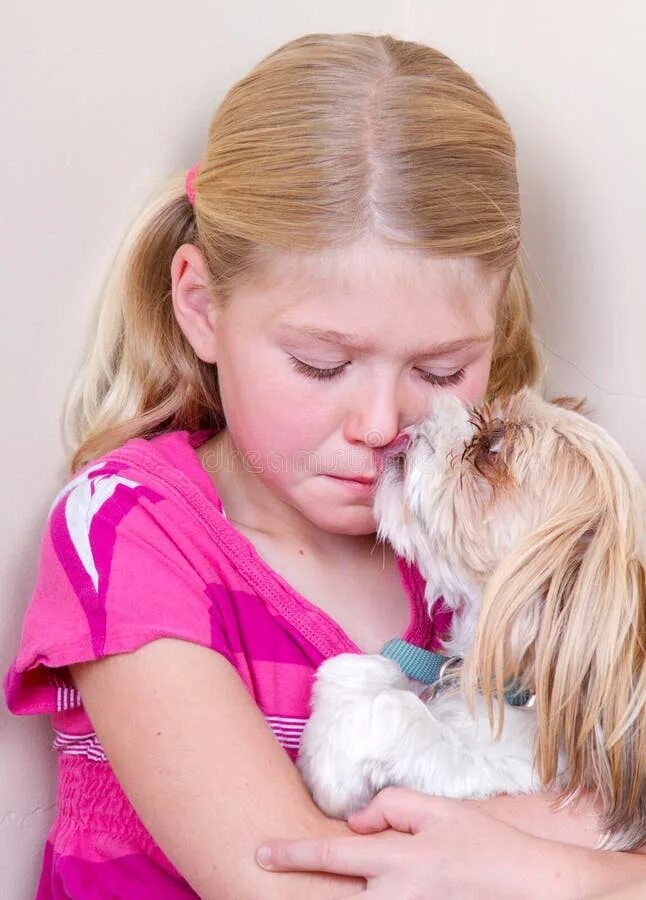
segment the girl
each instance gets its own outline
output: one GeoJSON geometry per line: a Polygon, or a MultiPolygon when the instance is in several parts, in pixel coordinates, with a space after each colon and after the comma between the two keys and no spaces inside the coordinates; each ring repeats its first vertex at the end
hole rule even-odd
{"type": "MultiPolygon", "coordinates": [[[[427,614],[422,577],[384,546],[376,550],[371,499],[383,452],[426,411],[438,391],[453,391],[470,402],[536,382],[539,366],[530,324],[530,299],[518,261],[520,216],[512,134],[496,106],[466,73],[436,50],[387,36],[314,34],[292,41],[271,54],[230,90],[215,114],[200,167],[170,181],[127,236],[105,291],[91,352],[67,407],[67,423],[75,445],[68,482],[52,504],[42,541],[37,583],[26,616],[21,643],[5,683],[8,705],[15,714],[50,713],[58,752],[58,812],[45,847],[38,897],[239,898],[342,897],[376,889],[396,897],[411,889],[397,839],[405,840],[433,888],[433,845],[395,834],[406,823],[382,808],[385,835],[353,838],[354,867],[307,858],[303,868],[335,871],[273,875],[253,863],[257,846],[274,836],[342,838],[351,833],[345,824],[325,819],[312,804],[292,764],[306,717],[312,674],[324,658],[342,652],[375,652],[395,634],[430,649],[448,624],[440,605],[427,614]],[[390,881],[376,886],[367,856],[387,869],[390,881]]],[[[605,855],[537,840],[503,823],[589,845],[596,837],[593,818],[550,813],[546,799],[460,807],[460,836],[445,813],[451,860],[494,849],[513,833],[528,862],[513,855],[495,876],[498,896],[571,896],[570,882],[556,884],[557,867],[570,862],[584,895],[589,889],[582,863],[595,859],[594,888],[630,877],[635,856],[605,869],[605,855]],[[478,838],[461,847],[465,831],[478,838]]],[[[465,876],[485,897],[492,874],[475,855],[472,866],[444,867],[449,895],[465,896],[465,876]]],[[[430,798],[412,798],[418,810],[430,798]]]]}

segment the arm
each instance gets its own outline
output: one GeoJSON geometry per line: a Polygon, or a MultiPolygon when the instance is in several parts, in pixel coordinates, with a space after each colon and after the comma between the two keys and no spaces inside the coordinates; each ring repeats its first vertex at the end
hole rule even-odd
{"type": "MultiPolygon", "coordinates": [[[[646,878],[646,854],[594,850],[531,835],[521,829],[522,819],[515,826],[486,813],[476,805],[463,801],[428,796],[401,788],[387,788],[375,797],[366,809],[350,818],[351,827],[365,837],[362,845],[344,838],[297,841],[272,840],[268,855],[263,854],[258,860],[275,871],[315,870],[364,876],[368,882],[367,898],[381,900],[393,896],[426,897],[434,891],[441,891],[449,896],[514,898],[568,900],[597,897],[605,891],[634,891],[625,897],[639,896],[639,882],[646,878]]],[[[520,802],[515,809],[515,815],[523,812],[520,802]]]]}
{"type": "Polygon", "coordinates": [[[363,891],[364,880],[330,875],[290,874],[276,878],[257,867],[254,861],[256,846],[276,833],[297,837],[350,834],[345,824],[325,818],[313,804],[295,768],[274,737],[233,668],[219,653],[186,641],[160,638],[131,653],[114,655],[70,667],[86,709],[117,778],[142,821],[160,847],[203,900],[279,900],[307,897],[313,900],[344,897],[363,891]]]}
{"type": "Polygon", "coordinates": [[[624,887],[608,893],[597,895],[596,900],[643,900],[646,895],[646,880],[641,880],[638,882],[636,881],[624,887]]]}
{"type": "Polygon", "coordinates": [[[467,800],[461,801],[464,805],[469,806],[536,837],[592,849],[596,847],[600,838],[600,820],[597,805],[588,797],[582,797],[576,804],[569,803],[561,807],[557,807],[558,797],[554,794],[545,792],[528,795],[499,795],[483,800],[467,800]]]}
{"type": "Polygon", "coordinates": [[[646,845],[630,853],[595,851],[600,834],[599,805],[588,797],[583,797],[575,804],[556,809],[556,796],[547,793],[532,795],[499,796],[483,801],[465,801],[475,808],[530,834],[550,841],[548,851],[555,857],[561,855],[566,864],[580,872],[580,896],[588,898],[597,897],[601,900],[636,900],[646,896],[646,845]],[[558,849],[558,843],[587,848],[583,854],[570,847],[558,849]]]}

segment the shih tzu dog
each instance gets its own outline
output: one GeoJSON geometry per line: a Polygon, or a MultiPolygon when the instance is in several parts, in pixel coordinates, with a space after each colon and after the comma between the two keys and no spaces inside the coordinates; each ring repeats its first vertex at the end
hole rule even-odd
{"type": "Polygon", "coordinates": [[[304,731],[297,765],[318,806],[328,815],[346,818],[388,784],[451,797],[474,798],[555,788],[565,799],[591,792],[601,801],[605,848],[628,850],[646,842],[646,489],[625,454],[609,435],[566,402],[549,403],[528,388],[509,398],[469,411],[454,396],[442,395],[427,418],[412,430],[407,450],[384,467],[374,496],[379,538],[389,541],[397,553],[415,563],[426,580],[429,606],[440,596],[453,613],[450,634],[442,646],[449,671],[430,689],[406,677],[395,661],[380,655],[343,654],[322,663],[313,686],[313,713],[304,731]],[[512,699],[522,695],[530,701],[518,706],[512,699]]]}

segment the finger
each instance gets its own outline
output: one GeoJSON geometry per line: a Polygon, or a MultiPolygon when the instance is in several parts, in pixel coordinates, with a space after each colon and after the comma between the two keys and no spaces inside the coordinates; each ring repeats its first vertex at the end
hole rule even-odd
{"type": "Polygon", "coordinates": [[[407,788],[388,787],[377,794],[365,809],[352,815],[348,820],[349,827],[361,834],[366,834],[383,831],[389,827],[401,832],[415,834],[441,813],[442,809],[448,801],[444,798],[436,798],[407,788]]]}
{"type": "Polygon", "coordinates": [[[300,871],[323,872],[368,878],[380,873],[383,869],[382,854],[373,841],[358,837],[343,837],[339,838],[322,838],[298,840],[271,840],[259,848],[256,855],[256,860],[261,867],[274,871],[300,871]]]}

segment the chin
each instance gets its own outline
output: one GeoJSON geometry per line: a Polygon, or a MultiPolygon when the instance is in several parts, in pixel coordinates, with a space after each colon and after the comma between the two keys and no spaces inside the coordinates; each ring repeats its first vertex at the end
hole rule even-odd
{"type": "Polygon", "coordinates": [[[338,498],[330,498],[330,493],[321,489],[316,483],[309,485],[307,490],[302,489],[283,493],[283,498],[292,508],[297,510],[312,526],[326,533],[353,536],[376,535],[377,525],[372,505],[369,501],[353,502],[339,502],[338,498]]]}
{"type": "Polygon", "coordinates": [[[577,798],[591,792],[601,808],[604,833],[600,847],[631,850],[646,842],[646,489],[624,452],[605,430],[587,419],[572,401],[547,401],[527,388],[508,399],[469,408],[452,395],[441,395],[431,414],[411,432],[408,448],[383,469],[373,504],[378,536],[419,568],[426,581],[429,608],[440,598],[452,611],[452,625],[440,652],[455,659],[454,673],[423,698],[421,684],[410,681],[390,658],[346,653],[322,663],[314,681],[312,716],[304,731],[298,765],[317,803],[326,814],[345,818],[387,785],[400,785],[439,795],[468,798],[554,789],[564,798],[577,798]],[[531,701],[523,707],[508,701],[510,683],[531,701]]]}
{"type": "Polygon", "coordinates": [[[377,527],[373,512],[370,508],[345,507],[340,509],[335,509],[326,515],[321,515],[320,511],[309,519],[322,530],[328,533],[352,536],[361,536],[376,535],[377,527]]]}

